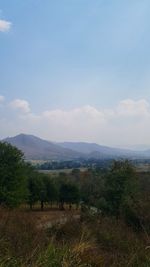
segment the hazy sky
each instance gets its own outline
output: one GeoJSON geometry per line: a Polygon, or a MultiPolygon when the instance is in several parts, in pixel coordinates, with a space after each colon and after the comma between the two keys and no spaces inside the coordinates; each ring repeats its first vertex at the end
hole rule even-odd
{"type": "Polygon", "coordinates": [[[66,140],[95,142],[107,145],[124,145],[150,143],[150,10],[150,0],[144,0],[35,0],[0,0],[0,138],[15,135],[21,132],[32,134],[54,141],[61,141],[66,140]]]}

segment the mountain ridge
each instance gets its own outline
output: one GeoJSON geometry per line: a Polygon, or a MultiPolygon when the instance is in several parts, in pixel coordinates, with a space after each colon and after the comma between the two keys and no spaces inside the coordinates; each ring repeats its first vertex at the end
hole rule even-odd
{"type": "Polygon", "coordinates": [[[80,153],[75,152],[70,149],[65,149],[54,143],[40,138],[33,135],[19,134],[19,135],[12,137],[8,137],[2,140],[3,142],[7,142],[15,146],[21,150],[24,154],[26,159],[33,160],[57,160],[66,159],[64,160],[78,158],[81,156],[80,153]]]}
{"type": "Polygon", "coordinates": [[[70,160],[82,158],[88,159],[89,158],[101,159],[110,158],[114,159],[119,158],[130,158],[128,159],[137,158],[150,157],[150,151],[148,150],[142,152],[140,151],[135,151],[128,149],[123,149],[100,145],[95,143],[79,142],[53,142],[45,140],[33,135],[28,135],[23,133],[12,137],[8,137],[2,140],[3,142],[7,142],[15,146],[21,150],[24,154],[27,160],[70,160]]]}

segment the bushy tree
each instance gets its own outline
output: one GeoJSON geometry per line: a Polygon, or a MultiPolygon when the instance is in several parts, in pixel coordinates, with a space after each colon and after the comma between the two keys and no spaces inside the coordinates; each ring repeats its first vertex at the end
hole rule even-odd
{"type": "Polygon", "coordinates": [[[39,173],[32,170],[30,170],[30,172],[28,176],[28,197],[27,201],[30,206],[31,211],[32,209],[34,204],[40,200],[40,195],[41,197],[40,193],[42,189],[43,186],[41,178],[39,173]]]}
{"type": "Polygon", "coordinates": [[[104,212],[117,217],[122,214],[123,214],[125,210],[131,210],[131,206],[133,206],[136,200],[137,192],[138,194],[138,189],[137,178],[136,173],[131,163],[127,160],[123,161],[114,161],[114,162],[107,176],[106,175],[105,188],[103,203],[105,203],[105,205],[101,208],[104,208],[104,212]]]}
{"type": "Polygon", "coordinates": [[[96,173],[92,170],[87,170],[87,171],[81,174],[80,183],[80,188],[82,201],[87,205],[90,206],[97,206],[98,203],[101,196],[101,191],[102,193],[104,185],[103,176],[102,177],[101,173],[96,173]]]}
{"type": "Polygon", "coordinates": [[[42,183],[41,189],[40,192],[40,199],[41,205],[41,209],[42,211],[44,207],[44,203],[47,202],[47,203],[51,202],[52,203],[53,201],[57,201],[58,195],[57,190],[55,186],[52,182],[50,178],[51,177],[49,177],[45,175],[41,175],[42,183]]]}
{"type": "Polygon", "coordinates": [[[50,178],[51,177],[45,176],[43,180],[45,186],[46,192],[46,198],[47,202],[50,202],[51,203],[58,200],[58,191],[55,184],[53,182],[50,178]]]}
{"type": "Polygon", "coordinates": [[[56,187],[51,180],[47,175],[44,175],[35,171],[31,171],[29,175],[28,182],[28,192],[29,190],[28,199],[28,204],[30,205],[30,209],[32,209],[33,205],[37,202],[39,201],[41,205],[41,210],[45,209],[44,208],[44,204],[45,202],[50,203],[57,201],[58,195],[56,187]]]}
{"type": "Polygon", "coordinates": [[[79,191],[77,186],[73,184],[66,183],[62,183],[60,187],[59,194],[60,207],[63,211],[64,207],[64,203],[70,204],[70,208],[71,208],[71,204],[76,204],[74,203],[78,204],[79,200],[79,191]]]}
{"type": "Polygon", "coordinates": [[[26,165],[24,161],[23,154],[21,151],[11,145],[7,143],[0,142],[0,203],[1,205],[5,205],[10,207],[14,207],[20,204],[26,197],[27,193],[26,180],[25,169],[26,165]]]}

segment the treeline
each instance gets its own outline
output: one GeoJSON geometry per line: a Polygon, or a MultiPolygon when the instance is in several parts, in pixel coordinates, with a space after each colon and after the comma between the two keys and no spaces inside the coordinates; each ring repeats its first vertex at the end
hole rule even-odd
{"type": "Polygon", "coordinates": [[[61,209],[64,209],[64,203],[69,204],[70,208],[72,204],[76,203],[77,206],[80,199],[79,190],[77,186],[72,182],[66,179],[62,179],[62,178],[54,180],[47,175],[42,174],[38,172],[29,164],[25,162],[22,152],[9,144],[5,143],[0,143],[0,205],[9,207],[13,208],[18,206],[21,204],[27,203],[30,205],[30,209],[32,209],[34,204],[40,202],[42,211],[44,207],[44,203],[58,203],[61,209]]]}
{"type": "MultiPolygon", "coordinates": [[[[107,169],[112,165],[113,159],[98,159],[92,158],[88,159],[84,159],[80,158],[82,159],[67,160],[63,161],[48,161],[41,163],[37,163],[35,164],[35,168],[38,170],[61,170],[65,169],[86,168],[92,168],[103,169],[107,169]]],[[[132,159],[131,161],[133,166],[138,167],[142,165],[146,165],[150,164],[150,159],[132,159]]]]}
{"type": "Polygon", "coordinates": [[[64,161],[49,161],[42,163],[37,163],[35,167],[35,168],[39,170],[58,170],[67,169],[84,168],[103,168],[101,169],[107,168],[111,165],[112,161],[112,159],[110,160],[109,158],[108,160],[104,159],[94,159],[90,158],[92,159],[80,159],[64,161]]]}
{"type": "Polygon", "coordinates": [[[47,175],[42,174],[30,169],[30,172],[27,179],[27,187],[28,193],[27,202],[30,206],[30,209],[32,209],[34,204],[40,202],[41,208],[42,211],[44,208],[44,203],[49,203],[52,207],[53,203],[54,203],[58,205],[61,210],[65,209],[64,208],[64,203],[69,204],[69,207],[71,210],[72,204],[76,204],[77,207],[78,205],[80,200],[80,196],[78,187],[72,182],[65,179],[57,179],[55,180],[50,177],[47,175]]]}

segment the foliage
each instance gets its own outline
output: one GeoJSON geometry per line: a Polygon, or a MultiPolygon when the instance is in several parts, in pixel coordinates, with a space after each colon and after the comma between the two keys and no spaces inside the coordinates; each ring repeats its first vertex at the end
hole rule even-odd
{"type": "Polygon", "coordinates": [[[126,198],[133,198],[134,196],[135,189],[136,185],[135,174],[134,170],[131,164],[127,161],[115,161],[112,166],[110,171],[106,177],[105,186],[105,192],[104,196],[107,203],[106,212],[107,212],[113,215],[118,216],[120,213],[121,206],[125,204],[126,198]]]}
{"type": "Polygon", "coordinates": [[[40,200],[40,196],[42,195],[40,195],[42,188],[42,181],[39,174],[37,172],[33,171],[31,171],[29,176],[28,177],[28,192],[29,192],[27,201],[30,206],[30,210],[31,209],[33,208],[33,204],[34,204],[38,201],[40,200]]]}
{"type": "Polygon", "coordinates": [[[82,173],[81,174],[80,183],[79,185],[81,193],[82,201],[84,201],[87,205],[92,206],[97,206],[97,204],[102,194],[102,192],[104,189],[104,180],[103,176],[101,172],[97,172],[90,169],[82,173]]]}
{"type": "Polygon", "coordinates": [[[62,183],[60,189],[59,194],[59,198],[61,205],[61,209],[64,209],[64,203],[75,204],[73,203],[78,203],[79,201],[79,191],[76,185],[67,183],[62,183]]]}
{"type": "Polygon", "coordinates": [[[6,205],[12,207],[16,206],[23,202],[27,194],[26,186],[25,165],[22,152],[15,147],[14,147],[7,143],[4,143],[0,142],[0,204],[2,205],[6,205]]]}
{"type": "Polygon", "coordinates": [[[43,209],[44,205],[45,202],[49,203],[50,202],[57,201],[58,197],[58,194],[57,189],[50,177],[46,176],[33,170],[30,173],[29,177],[28,175],[28,190],[29,192],[28,199],[27,203],[28,202],[30,206],[30,209],[32,209],[34,204],[39,201],[41,202],[41,209],[43,209]]]}

